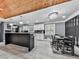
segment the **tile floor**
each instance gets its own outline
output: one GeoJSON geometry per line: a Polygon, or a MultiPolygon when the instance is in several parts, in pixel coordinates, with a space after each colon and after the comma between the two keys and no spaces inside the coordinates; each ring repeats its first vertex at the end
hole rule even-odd
{"type": "Polygon", "coordinates": [[[27,51],[28,49],[24,47],[22,47],[10,44],[6,46],[0,46],[0,59],[79,59],[79,57],[75,57],[63,55],[59,55],[59,54],[52,53],[51,45],[50,44],[50,40],[35,40],[35,48],[30,52],[27,51]]]}

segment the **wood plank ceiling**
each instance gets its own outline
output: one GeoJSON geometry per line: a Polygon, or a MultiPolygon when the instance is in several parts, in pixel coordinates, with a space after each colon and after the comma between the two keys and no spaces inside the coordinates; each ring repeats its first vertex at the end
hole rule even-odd
{"type": "Polygon", "coordinates": [[[63,3],[69,0],[0,0],[0,17],[5,18],[7,18],[18,15],[30,12],[44,8],[58,4],[63,3]]]}

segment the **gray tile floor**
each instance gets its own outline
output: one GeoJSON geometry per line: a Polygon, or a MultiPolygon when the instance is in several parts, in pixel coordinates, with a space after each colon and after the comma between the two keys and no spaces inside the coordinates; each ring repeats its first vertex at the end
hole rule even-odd
{"type": "Polygon", "coordinates": [[[10,44],[6,46],[0,46],[0,59],[79,59],[79,57],[75,57],[63,55],[59,55],[59,54],[52,53],[52,50],[50,45],[50,41],[48,40],[41,40],[43,41],[39,40],[35,40],[35,48],[30,52],[26,51],[29,50],[27,48],[14,45],[10,44]]]}

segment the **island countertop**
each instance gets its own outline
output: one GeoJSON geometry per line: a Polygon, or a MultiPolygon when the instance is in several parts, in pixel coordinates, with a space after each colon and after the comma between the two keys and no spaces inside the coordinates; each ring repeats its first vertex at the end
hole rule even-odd
{"type": "Polygon", "coordinates": [[[24,32],[5,32],[5,34],[32,34],[34,33],[24,32]]]}
{"type": "Polygon", "coordinates": [[[29,33],[25,32],[5,32],[5,44],[15,44],[21,46],[28,47],[29,49],[30,52],[34,47],[34,35],[33,34],[28,32],[29,33]]]}

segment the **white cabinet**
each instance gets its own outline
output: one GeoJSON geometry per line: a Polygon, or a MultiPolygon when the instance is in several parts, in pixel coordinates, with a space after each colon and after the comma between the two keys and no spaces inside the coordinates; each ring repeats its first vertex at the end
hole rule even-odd
{"type": "Polygon", "coordinates": [[[35,25],[34,26],[34,30],[44,30],[44,24],[37,24],[35,25]]]}
{"type": "Polygon", "coordinates": [[[34,26],[26,25],[22,25],[24,26],[20,26],[19,31],[22,32],[23,31],[34,32],[33,27],[34,26]]]}
{"type": "Polygon", "coordinates": [[[46,30],[44,28],[44,24],[38,24],[34,25],[34,31],[40,31],[40,33],[35,33],[35,39],[40,40],[44,40],[44,32],[42,31],[46,30]]]}
{"type": "Polygon", "coordinates": [[[45,35],[54,35],[55,33],[55,24],[46,24],[45,27],[45,35]]]}

